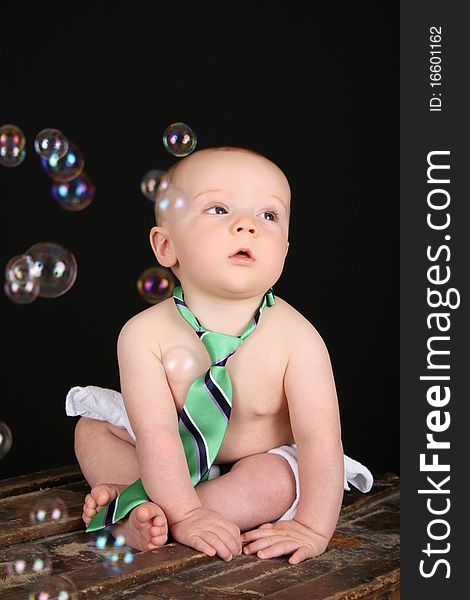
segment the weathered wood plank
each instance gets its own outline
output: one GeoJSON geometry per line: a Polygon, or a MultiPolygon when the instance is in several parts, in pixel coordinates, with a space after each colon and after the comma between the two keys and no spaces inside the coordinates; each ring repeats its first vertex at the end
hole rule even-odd
{"type": "Polygon", "coordinates": [[[328,573],[313,580],[304,581],[296,586],[286,588],[264,596],[272,600],[311,600],[354,600],[362,598],[376,591],[381,591],[399,582],[399,574],[398,559],[393,560],[372,560],[355,565],[354,568],[347,567],[337,571],[328,573]]]}
{"type": "MultiPolygon", "coordinates": [[[[375,564],[379,574],[386,564],[393,559],[392,566],[392,580],[398,580],[397,572],[399,567],[399,534],[398,503],[388,502],[385,496],[382,503],[372,504],[374,511],[371,515],[363,504],[358,512],[358,518],[350,524],[343,524],[341,531],[335,533],[326,552],[319,558],[305,562],[295,567],[290,566],[285,557],[268,561],[261,561],[255,557],[249,557],[253,562],[240,562],[239,557],[227,565],[212,563],[186,573],[176,573],[174,578],[207,591],[238,593],[242,590],[251,594],[262,596],[293,587],[300,593],[296,586],[306,583],[305,590],[312,590],[316,585],[316,580],[338,572],[345,573],[349,570],[362,574],[364,581],[356,581],[354,585],[358,589],[354,592],[358,598],[375,589],[370,583],[368,569],[371,564],[375,564]],[[365,569],[361,571],[362,566],[367,563],[365,569]]],[[[377,589],[390,585],[387,581],[374,583],[377,589]]],[[[351,518],[356,514],[350,513],[351,518]]]]}
{"type": "Polygon", "coordinates": [[[362,600],[400,600],[400,581],[386,588],[383,588],[370,593],[365,596],[363,596],[362,600]]]}
{"type": "MultiPolygon", "coordinates": [[[[79,590],[77,598],[99,598],[103,600],[144,600],[157,599],[192,600],[196,597],[205,600],[253,599],[257,598],[327,600],[399,600],[399,479],[391,474],[377,479],[371,492],[365,495],[355,490],[346,493],[338,526],[326,552],[322,556],[295,566],[289,565],[286,557],[268,560],[242,555],[227,563],[215,557],[211,558],[179,544],[171,543],[153,552],[135,553],[133,562],[118,573],[111,572],[93,549],[93,534],[86,534],[81,519],[83,500],[89,489],[77,466],[36,473],[29,482],[23,477],[0,481],[0,493],[6,494],[0,502],[0,545],[4,547],[0,555],[0,567],[9,550],[6,545],[30,542],[29,546],[45,549],[53,563],[53,576],[63,576],[79,590]],[[64,522],[30,523],[29,512],[42,498],[60,496],[69,510],[64,522]],[[8,497],[6,481],[12,484],[12,495],[8,497]],[[65,483],[70,474],[73,482],[65,483]]],[[[13,581],[0,583],[0,597],[5,600],[27,597],[27,585],[20,576],[13,581]]]]}
{"type": "Polygon", "coordinates": [[[123,592],[113,592],[113,594],[104,596],[99,600],[196,600],[235,600],[259,600],[260,596],[257,594],[230,592],[208,591],[190,584],[189,585],[172,579],[164,579],[157,582],[151,582],[123,592]]]}
{"type": "Polygon", "coordinates": [[[79,467],[78,465],[71,465],[10,478],[0,479],[0,499],[3,498],[30,492],[38,490],[42,488],[48,488],[83,480],[83,476],[79,467]]]}
{"type": "MultiPolygon", "coordinates": [[[[79,598],[98,596],[111,593],[110,599],[120,590],[127,590],[125,598],[135,598],[128,593],[140,582],[152,579],[154,575],[165,576],[170,569],[174,574],[172,580],[164,584],[165,593],[173,593],[174,598],[190,598],[190,590],[199,597],[221,599],[226,595],[255,598],[309,581],[310,588],[314,587],[316,578],[332,573],[339,568],[358,571],[358,560],[381,561],[380,553],[388,550],[371,546],[358,551],[349,547],[327,551],[322,557],[294,566],[288,564],[285,558],[263,561],[251,556],[241,556],[228,563],[196,553],[190,549],[177,544],[156,551],[138,554],[131,566],[125,568],[122,576],[109,572],[90,549],[89,534],[77,533],[55,536],[55,543],[42,543],[49,551],[53,560],[55,574],[60,573],[75,583],[83,591],[79,598]],[[186,561],[174,561],[170,568],[165,564],[161,564],[162,555],[171,547],[181,549],[186,561]],[[56,558],[63,554],[73,562],[59,564],[56,558]],[[192,568],[191,560],[197,561],[197,567],[192,568]],[[72,563],[80,559],[81,567],[72,563]]],[[[158,598],[157,591],[164,592],[158,587],[145,588],[152,598],[158,598]]],[[[368,580],[359,590],[362,594],[371,591],[368,580]]],[[[10,598],[2,593],[1,598],[10,598]]]]}
{"type": "MultiPolygon", "coordinates": [[[[210,561],[218,560],[179,544],[171,544],[153,551],[138,553],[134,555],[134,561],[117,573],[107,568],[106,561],[98,561],[74,570],[61,573],[59,575],[69,581],[75,589],[79,591],[79,598],[101,598],[106,594],[126,590],[154,578],[165,577],[176,571],[183,571],[195,565],[210,561]]],[[[20,598],[27,597],[28,583],[22,583],[15,586],[2,589],[1,594],[2,600],[16,600],[20,598]]],[[[41,577],[42,584],[47,585],[47,575],[41,577]]]]}
{"type": "Polygon", "coordinates": [[[378,502],[382,502],[386,497],[395,495],[399,489],[400,481],[396,475],[388,473],[381,476],[377,477],[371,490],[365,494],[351,486],[351,491],[344,491],[341,514],[341,518],[346,518],[349,513],[358,511],[361,507],[368,507],[378,502]]]}
{"type": "MultiPolygon", "coordinates": [[[[320,557],[306,561],[298,565],[290,565],[286,557],[267,560],[261,560],[255,557],[238,557],[227,565],[214,562],[190,571],[175,573],[173,579],[194,586],[201,590],[236,593],[248,593],[263,597],[272,593],[308,584],[305,589],[315,589],[317,580],[322,581],[326,578],[332,587],[337,573],[358,572],[362,578],[355,583],[369,583],[369,566],[374,564],[378,574],[382,573],[392,559],[390,551],[371,544],[368,549],[363,549],[359,552],[348,549],[329,551],[320,557]]],[[[398,569],[399,559],[398,550],[394,553],[393,568],[398,569]]],[[[369,592],[372,588],[368,586],[365,591],[369,592]]]]}
{"type": "Polygon", "coordinates": [[[82,529],[83,525],[81,518],[83,502],[88,488],[83,481],[52,488],[12,496],[0,500],[0,546],[11,545],[40,538],[58,533],[82,529]],[[47,520],[35,523],[31,521],[30,513],[46,499],[60,498],[66,507],[66,515],[57,521],[47,520]]]}

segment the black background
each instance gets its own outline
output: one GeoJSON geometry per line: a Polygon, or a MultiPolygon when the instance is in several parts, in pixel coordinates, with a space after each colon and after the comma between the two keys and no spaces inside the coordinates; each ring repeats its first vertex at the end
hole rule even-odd
{"type": "Polygon", "coordinates": [[[188,123],[198,135],[199,148],[225,144],[245,146],[264,153],[285,171],[293,191],[289,252],[284,272],[274,290],[315,324],[330,350],[340,405],[345,453],[366,464],[375,474],[386,471],[399,472],[398,271],[398,6],[397,2],[351,2],[343,0],[327,11],[293,2],[222,3],[156,2],[97,3],[29,2],[2,10],[0,122],[17,124],[27,136],[27,158],[17,169],[0,168],[1,243],[0,258],[3,264],[38,241],[55,241],[72,250],[78,262],[78,277],[72,289],[63,296],[20,307],[1,294],[3,384],[0,394],[0,419],[12,428],[14,440],[10,453],[0,461],[0,478],[74,463],[73,432],[76,419],[65,417],[64,400],[70,386],[91,384],[119,389],[115,347],[119,329],[133,314],[150,306],[136,293],[138,274],[155,263],[147,235],[153,223],[152,205],[139,191],[141,177],[152,168],[166,169],[177,160],[162,148],[162,131],[175,120],[188,123]],[[46,126],[60,129],[84,152],[85,170],[97,186],[95,201],[81,213],[61,210],[49,194],[51,183],[32,148],[35,135],[46,126]]]}

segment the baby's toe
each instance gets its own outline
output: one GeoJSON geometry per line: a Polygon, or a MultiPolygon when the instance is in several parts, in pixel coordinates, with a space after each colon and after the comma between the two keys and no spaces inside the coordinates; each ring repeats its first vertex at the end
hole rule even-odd
{"type": "Polygon", "coordinates": [[[106,486],[98,486],[91,491],[91,495],[95,502],[97,506],[104,506],[108,504],[110,500],[110,495],[109,491],[106,486]]]}
{"type": "Polygon", "coordinates": [[[151,537],[158,537],[166,534],[167,533],[164,528],[165,527],[158,527],[152,526],[149,531],[151,537]]]}
{"type": "Polygon", "coordinates": [[[167,536],[166,534],[164,535],[151,536],[150,543],[152,544],[156,547],[160,547],[164,545],[167,540],[167,536]]]}
{"type": "Polygon", "coordinates": [[[157,514],[152,520],[152,525],[155,527],[163,527],[167,525],[167,520],[164,514],[157,514]]]}
{"type": "Polygon", "coordinates": [[[149,507],[148,503],[137,506],[133,513],[136,519],[141,523],[147,523],[151,517],[151,510],[150,512],[149,507]]]}
{"type": "Polygon", "coordinates": [[[85,506],[89,508],[94,508],[96,509],[97,504],[95,500],[91,495],[92,494],[88,494],[85,499],[85,506]]]}
{"type": "Polygon", "coordinates": [[[91,519],[91,518],[95,516],[97,512],[95,509],[91,509],[87,507],[85,507],[83,512],[84,512],[85,515],[91,519]]]}

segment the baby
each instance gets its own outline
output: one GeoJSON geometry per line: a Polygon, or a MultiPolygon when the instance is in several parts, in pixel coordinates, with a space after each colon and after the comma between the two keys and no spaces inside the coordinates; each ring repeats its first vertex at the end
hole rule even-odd
{"type": "Polygon", "coordinates": [[[82,471],[92,490],[85,500],[82,519],[88,525],[93,517],[140,477],[144,495],[139,504],[113,527],[136,549],[149,550],[164,545],[169,529],[174,539],[207,554],[229,560],[241,552],[267,558],[290,554],[289,563],[295,564],[324,552],[336,527],[343,495],[349,481],[364,492],[370,489],[373,477],[364,466],[343,455],[337,397],[328,351],[318,332],[300,313],[270,290],[281,275],[289,244],[290,187],[283,172],[266,157],[244,148],[206,148],[179,160],[167,173],[169,185],[183,191],[188,203],[178,216],[156,206],[157,225],[150,231],[150,242],[159,264],[172,270],[181,283],[172,297],[142,311],[124,324],[117,345],[122,394],[91,386],[71,389],[67,398],[67,414],[82,415],[76,426],[75,451],[82,471]],[[222,429],[211,466],[211,440],[197,445],[198,423],[187,415],[191,383],[204,372],[210,385],[196,386],[196,408],[209,396],[222,429]],[[203,341],[207,331],[226,335],[216,339],[235,340],[236,349],[213,361],[203,341]],[[164,358],[173,355],[182,359],[176,370],[164,358]],[[190,461],[195,463],[196,476],[191,474],[190,461]]]}

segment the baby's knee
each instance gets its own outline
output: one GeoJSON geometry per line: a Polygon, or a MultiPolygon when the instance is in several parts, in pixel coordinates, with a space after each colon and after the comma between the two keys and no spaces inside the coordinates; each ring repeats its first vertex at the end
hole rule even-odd
{"type": "Polygon", "coordinates": [[[266,453],[267,458],[273,466],[272,479],[275,490],[283,497],[289,498],[289,502],[293,502],[296,495],[296,482],[294,474],[291,467],[286,459],[277,454],[266,453]]]}
{"type": "Polygon", "coordinates": [[[75,447],[76,447],[88,439],[89,439],[90,435],[95,435],[98,429],[101,429],[105,426],[105,422],[90,418],[86,417],[81,417],[76,424],[74,437],[75,441],[75,447]]]}
{"type": "Polygon", "coordinates": [[[288,462],[282,457],[276,454],[270,453],[257,454],[259,455],[250,456],[240,460],[232,468],[232,472],[240,469],[239,475],[247,476],[260,483],[263,488],[270,494],[274,494],[294,500],[296,492],[296,486],[294,474],[288,462]],[[243,472],[239,467],[244,467],[243,472]]]}

